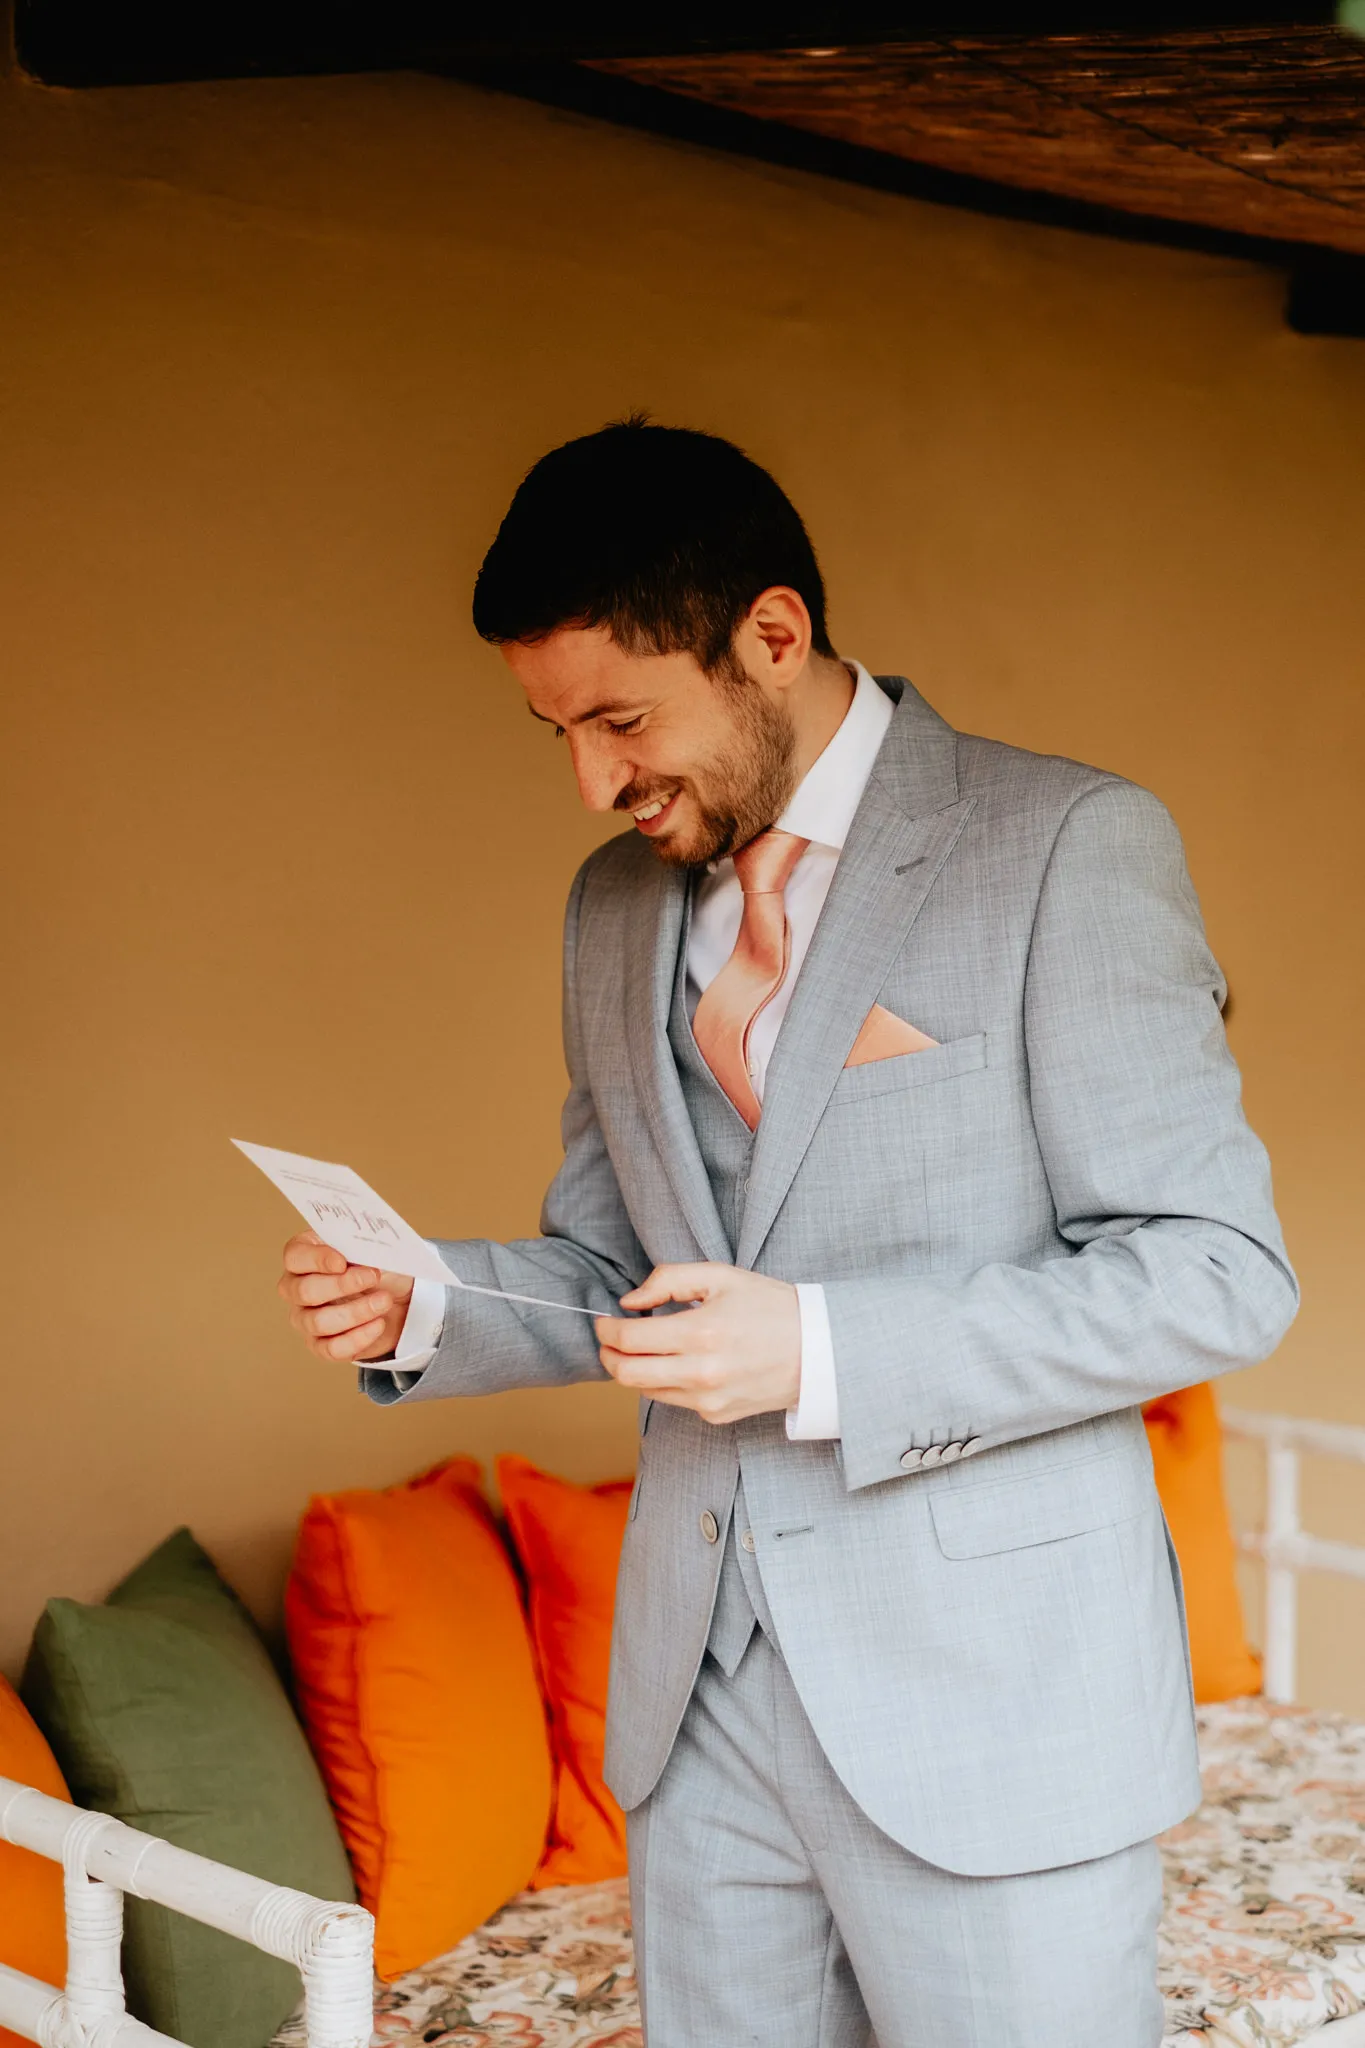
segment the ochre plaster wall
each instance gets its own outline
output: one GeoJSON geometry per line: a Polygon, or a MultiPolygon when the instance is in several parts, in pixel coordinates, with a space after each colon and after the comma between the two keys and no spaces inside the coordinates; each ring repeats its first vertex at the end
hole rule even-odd
{"type": "MultiPolygon", "coordinates": [[[[1365,1152],[1361,1099],[1365,344],[1295,337],[1279,320],[1280,280],[1248,265],[973,217],[653,141],[435,80],[399,76],[59,94],[11,78],[0,89],[0,421],[8,988],[0,1014],[8,1111],[0,1661],[14,1669],[45,1595],[95,1596],[178,1521],[189,1520],[267,1621],[308,1489],[385,1482],[451,1450],[515,1447],[581,1479],[629,1466],[632,1406],[611,1387],[377,1412],[288,1333],[272,1289],[287,1210],[227,1145],[233,1133],[351,1161],[433,1232],[524,1232],[558,1153],[557,940],[565,885],[603,827],[580,812],[564,759],[467,624],[470,580],[517,476],[546,447],[635,406],[734,435],[777,471],[807,514],[828,571],[840,649],[911,674],[955,723],[1114,767],[1158,790],[1183,824],[1214,942],[1230,974],[1250,1114],[1268,1142],[1307,1305],[1282,1353],[1236,1386],[1239,1400],[1365,1421],[1356,1294],[1365,1152]]],[[[1365,1711],[1365,1589],[1310,1585],[1306,1693],[1365,1711]]],[[[1323,1529],[1365,1537],[1360,1481],[1338,1475],[1309,1490],[1323,1529]]]]}

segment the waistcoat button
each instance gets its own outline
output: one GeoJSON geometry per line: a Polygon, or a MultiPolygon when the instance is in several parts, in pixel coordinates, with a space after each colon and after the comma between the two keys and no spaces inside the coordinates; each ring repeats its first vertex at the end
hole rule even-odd
{"type": "Polygon", "coordinates": [[[754,1554],[756,1550],[756,1545],[752,1530],[746,1529],[743,1533],[741,1539],[742,1546],[747,1553],[754,1554]]]}
{"type": "Polygon", "coordinates": [[[713,1544],[719,1539],[719,1527],[716,1516],[709,1508],[702,1512],[699,1519],[699,1524],[701,1532],[708,1543],[713,1544]]]}

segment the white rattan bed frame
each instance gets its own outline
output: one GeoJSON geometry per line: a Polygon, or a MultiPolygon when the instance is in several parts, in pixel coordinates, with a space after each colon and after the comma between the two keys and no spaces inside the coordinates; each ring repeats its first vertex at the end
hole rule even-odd
{"type": "MultiPolygon", "coordinates": [[[[274,1885],[139,1832],[108,1816],[86,1812],[0,1777],[0,1838],[64,1864],[68,1962],[64,1991],[0,1964],[0,2024],[48,2048],[184,2048],[132,2017],[125,2010],[120,1954],[123,1893],[158,1902],[297,1965],[304,1985],[307,2048],[369,2048],[373,2023],[373,1920],[360,1906],[326,1902],[274,1885]]],[[[1221,1412],[1225,1435],[1264,1444],[1267,1463],[1265,1528],[1239,1536],[1240,1547],[1265,1563],[1264,1669],[1266,1697],[1277,1703],[1293,1702],[1296,1684],[1297,1574],[1312,1568],[1365,1580],[1365,1548],[1319,1539],[1303,1531],[1300,1516],[1300,1458],[1305,1453],[1365,1463],[1365,1429],[1233,1408],[1221,1412]]],[[[1347,2048],[1365,2043],[1365,2015],[1328,2026],[1316,2038],[1347,2048]]]]}
{"type": "MultiPolygon", "coordinates": [[[[1301,1518],[1301,1457],[1306,1454],[1365,1464],[1365,1428],[1228,1407],[1221,1408],[1221,1422],[1225,1438],[1261,1443],[1267,1460],[1263,1530],[1238,1532],[1238,1547],[1265,1564],[1263,1627],[1263,1674],[1265,1698],[1278,1704],[1292,1704],[1297,1690],[1298,1573],[1312,1569],[1365,1581],[1365,1548],[1319,1538],[1304,1531],[1301,1518]]],[[[1325,2048],[1365,2048],[1365,2013],[1326,2024],[1310,2038],[1325,2048]]]]}
{"type": "Polygon", "coordinates": [[[369,1913],[354,1904],[330,1903],[271,1884],[138,1831],[109,1816],[87,1812],[0,1777],[0,1838],[64,1865],[68,1959],[64,1991],[0,1964],[0,2024],[48,2048],[184,2048],[126,2013],[120,1955],[124,1893],[155,1901],[296,1965],[304,1982],[307,2048],[369,2048],[373,2024],[373,1922],[369,1913]]]}

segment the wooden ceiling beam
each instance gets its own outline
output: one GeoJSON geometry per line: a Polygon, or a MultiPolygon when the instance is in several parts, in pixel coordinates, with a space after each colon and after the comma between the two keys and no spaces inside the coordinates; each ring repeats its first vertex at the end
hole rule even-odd
{"type": "Polygon", "coordinates": [[[1247,23],[1328,25],[1336,18],[1333,0],[1200,0],[1189,3],[1076,4],[1076,0],[938,0],[898,5],[872,0],[715,0],[598,0],[570,8],[544,0],[512,0],[476,8],[441,0],[369,0],[369,6],[320,6],[316,0],[199,0],[177,7],[160,0],[14,0],[15,46],[20,64],[40,82],[72,88],[250,75],[289,75],[408,68],[443,70],[462,65],[540,65],[597,57],[691,54],[835,44],[845,47],[938,34],[1033,35],[1118,31],[1136,34],[1247,23]]]}
{"type": "Polygon", "coordinates": [[[593,67],[617,78],[904,160],[1123,211],[1365,255],[1365,43],[1327,29],[1260,27],[1142,36],[944,36],[853,48],[600,60],[593,67]]]}

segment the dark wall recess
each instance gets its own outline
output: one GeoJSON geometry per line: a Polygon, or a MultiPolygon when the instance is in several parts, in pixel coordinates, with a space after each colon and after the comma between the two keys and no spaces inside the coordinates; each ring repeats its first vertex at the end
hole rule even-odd
{"type": "Polygon", "coordinates": [[[1330,335],[1365,339],[1365,260],[1322,251],[1304,256],[1292,270],[1285,311],[1286,322],[1297,332],[1309,335],[1330,335]]]}

